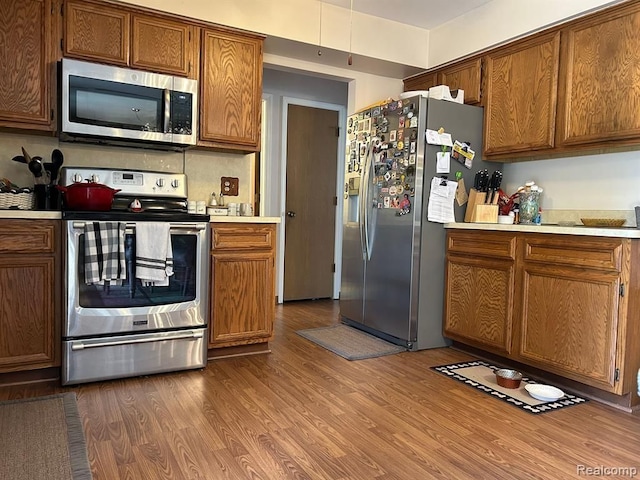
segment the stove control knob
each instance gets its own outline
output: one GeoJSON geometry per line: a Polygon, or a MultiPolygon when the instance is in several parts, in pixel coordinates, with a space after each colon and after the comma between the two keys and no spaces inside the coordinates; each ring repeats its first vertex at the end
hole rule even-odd
{"type": "Polygon", "coordinates": [[[84,181],[83,180],[83,178],[81,174],[77,173],[72,175],[72,181],[76,183],[84,181]]]}
{"type": "Polygon", "coordinates": [[[156,185],[159,187],[163,187],[164,185],[164,179],[160,178],[159,177],[156,181],[156,185]]]}
{"type": "Polygon", "coordinates": [[[92,174],[91,177],[91,182],[99,183],[100,179],[98,175],[94,174],[92,174]]]}
{"type": "Polygon", "coordinates": [[[178,188],[179,184],[180,184],[178,179],[173,179],[171,182],[171,186],[174,188],[178,188]]]}

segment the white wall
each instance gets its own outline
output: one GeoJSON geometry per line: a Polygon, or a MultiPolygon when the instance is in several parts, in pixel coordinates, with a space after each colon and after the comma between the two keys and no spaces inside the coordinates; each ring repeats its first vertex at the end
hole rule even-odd
{"type": "Polygon", "coordinates": [[[193,0],[178,2],[171,0],[124,0],[129,3],[212,22],[314,45],[322,38],[322,45],[326,47],[394,62],[423,68],[427,67],[427,50],[429,39],[429,32],[423,29],[355,12],[351,23],[349,10],[315,0],[193,0]],[[322,21],[319,20],[322,9],[322,21]]]}
{"type": "MultiPolygon", "coordinates": [[[[628,210],[640,204],[640,151],[613,154],[595,155],[513,163],[504,165],[504,183],[509,193],[528,180],[534,180],[545,189],[541,197],[542,209],[613,210],[628,210]]],[[[473,11],[431,31],[430,38],[429,61],[431,67],[492,46],[590,10],[619,2],[606,0],[541,0],[531,1],[495,0],[473,11]]]]}
{"type": "Polygon", "coordinates": [[[430,31],[428,54],[430,67],[435,66],[507,41],[595,9],[622,1],[620,0],[494,0],[476,9],[430,31]]]}

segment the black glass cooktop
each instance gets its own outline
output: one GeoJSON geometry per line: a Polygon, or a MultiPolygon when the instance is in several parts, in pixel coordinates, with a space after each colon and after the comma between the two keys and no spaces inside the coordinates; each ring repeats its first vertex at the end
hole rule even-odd
{"type": "Polygon", "coordinates": [[[193,214],[177,211],[154,211],[146,212],[118,211],[113,210],[109,211],[62,211],[62,220],[102,221],[115,221],[130,222],[143,221],[166,222],[209,222],[209,215],[203,214],[193,214]]]}

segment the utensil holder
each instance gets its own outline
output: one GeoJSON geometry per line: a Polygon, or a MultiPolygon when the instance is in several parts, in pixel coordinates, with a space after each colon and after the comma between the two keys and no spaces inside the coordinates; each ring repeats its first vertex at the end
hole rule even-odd
{"type": "Polygon", "coordinates": [[[35,206],[35,210],[60,210],[60,192],[54,185],[46,184],[34,184],[35,206]]]}

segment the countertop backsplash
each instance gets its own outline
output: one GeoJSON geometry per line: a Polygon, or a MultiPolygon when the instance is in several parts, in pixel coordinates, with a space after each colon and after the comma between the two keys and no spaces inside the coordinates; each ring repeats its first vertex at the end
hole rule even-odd
{"type": "Polygon", "coordinates": [[[220,193],[221,177],[237,177],[239,181],[239,196],[229,197],[225,201],[241,203],[253,201],[253,173],[254,154],[243,155],[190,149],[185,152],[171,152],[148,149],[87,144],[71,142],[60,142],[57,138],[38,135],[23,135],[8,133],[0,133],[0,177],[4,177],[21,186],[33,186],[33,178],[26,165],[12,161],[13,156],[21,155],[21,146],[32,156],[41,156],[45,162],[50,161],[51,152],[58,147],[64,154],[64,166],[81,166],[122,168],[179,173],[186,173],[188,180],[188,194],[190,200],[203,200],[209,203],[211,192],[220,193]]]}
{"type": "Polygon", "coordinates": [[[541,224],[559,224],[572,222],[576,225],[582,225],[581,218],[616,219],[625,219],[624,227],[636,227],[635,210],[574,210],[552,209],[543,209],[541,215],[541,224]]]}

